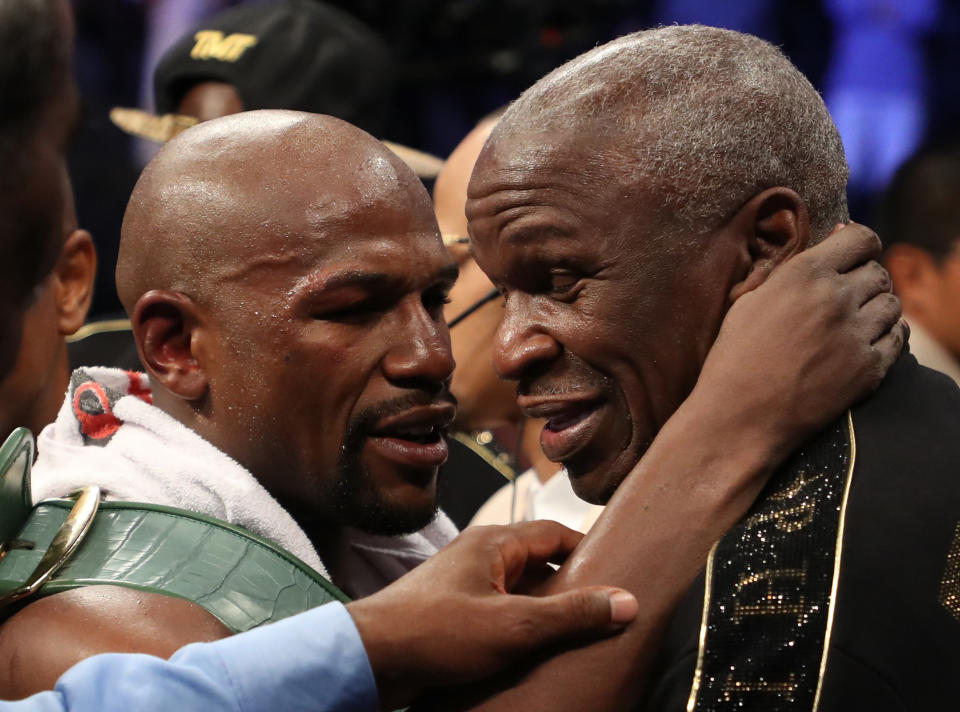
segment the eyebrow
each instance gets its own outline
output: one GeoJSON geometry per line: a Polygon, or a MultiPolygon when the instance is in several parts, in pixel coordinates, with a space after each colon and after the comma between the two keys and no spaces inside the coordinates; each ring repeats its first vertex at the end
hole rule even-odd
{"type": "MultiPolygon", "coordinates": [[[[338,272],[323,280],[312,280],[299,291],[331,291],[342,288],[364,288],[368,289],[386,284],[399,282],[398,275],[379,272],[373,272],[355,269],[338,272]]],[[[433,274],[429,281],[430,285],[438,281],[452,283],[458,278],[459,268],[455,263],[449,263],[433,274]]]]}
{"type": "MultiPolygon", "coordinates": [[[[532,243],[535,244],[544,240],[571,240],[572,236],[569,231],[556,225],[539,225],[535,224],[531,225],[524,224],[519,227],[512,230],[507,240],[509,245],[524,246],[532,243]]],[[[503,227],[500,231],[502,235],[503,227]]]]}

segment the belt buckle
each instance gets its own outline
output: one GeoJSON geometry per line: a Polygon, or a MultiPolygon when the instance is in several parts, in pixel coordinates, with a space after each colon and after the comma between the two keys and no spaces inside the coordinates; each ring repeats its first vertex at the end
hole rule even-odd
{"type": "Polygon", "coordinates": [[[39,562],[24,584],[0,598],[0,608],[35,594],[52,575],[63,566],[82,541],[87,533],[99,507],[100,497],[100,488],[95,486],[86,486],[69,496],[76,497],[76,502],[39,562]]]}

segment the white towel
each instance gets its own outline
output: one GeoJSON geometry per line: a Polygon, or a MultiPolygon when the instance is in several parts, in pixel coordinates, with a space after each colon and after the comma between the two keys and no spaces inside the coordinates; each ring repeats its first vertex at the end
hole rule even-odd
{"type": "MultiPolygon", "coordinates": [[[[279,544],[325,576],[330,577],[308,537],[293,519],[244,467],[165,412],[153,406],[147,375],[108,368],[86,368],[75,371],[64,403],[55,422],[43,429],[38,441],[38,458],[31,477],[34,501],[64,496],[84,485],[99,485],[109,499],[173,506],[213,517],[245,528],[279,544]]],[[[338,573],[339,584],[355,596],[370,594],[416,566],[456,536],[456,528],[442,512],[435,521],[419,533],[398,537],[376,537],[351,531],[346,538],[348,550],[338,573]],[[356,586],[352,580],[354,568],[363,584],[356,586]]]]}

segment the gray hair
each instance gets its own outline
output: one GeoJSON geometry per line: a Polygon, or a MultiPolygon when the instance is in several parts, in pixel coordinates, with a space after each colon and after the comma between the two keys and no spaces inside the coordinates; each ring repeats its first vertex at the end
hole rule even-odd
{"type": "Polygon", "coordinates": [[[704,233],[720,225],[756,194],[775,185],[791,188],[804,200],[811,214],[811,239],[823,239],[837,222],[848,220],[845,188],[848,171],[840,137],[818,92],[776,47],[759,38],[719,28],[694,25],[662,27],[627,35],[592,50],[559,67],[532,86],[508,109],[493,136],[560,131],[582,131],[618,138],[617,149],[604,153],[604,161],[613,161],[629,181],[647,180],[659,204],[674,216],[674,229],[704,233]]]}

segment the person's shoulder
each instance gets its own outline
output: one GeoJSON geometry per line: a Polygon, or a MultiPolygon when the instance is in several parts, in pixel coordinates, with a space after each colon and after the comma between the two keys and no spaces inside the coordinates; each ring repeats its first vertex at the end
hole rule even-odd
{"type": "Polygon", "coordinates": [[[921,366],[911,354],[905,353],[892,367],[876,392],[856,406],[853,410],[854,424],[872,425],[884,423],[893,428],[905,427],[909,430],[916,429],[918,425],[938,422],[950,430],[960,426],[960,389],[954,381],[943,373],[921,366]]]}
{"type": "Polygon", "coordinates": [[[59,676],[79,661],[97,654],[109,652],[133,652],[150,654],[166,658],[188,643],[215,640],[229,636],[231,632],[213,616],[195,603],[174,597],[116,586],[87,586],[41,598],[24,607],[0,626],[0,699],[18,699],[52,687],[59,676]]]}

